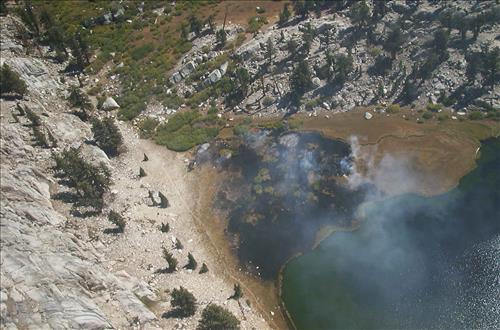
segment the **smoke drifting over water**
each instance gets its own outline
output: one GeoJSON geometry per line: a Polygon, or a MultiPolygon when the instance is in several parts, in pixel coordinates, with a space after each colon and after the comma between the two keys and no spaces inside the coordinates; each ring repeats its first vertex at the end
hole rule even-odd
{"type": "MultiPolygon", "coordinates": [[[[384,327],[425,328],[430,327],[453,328],[500,327],[499,281],[500,185],[498,169],[500,165],[500,139],[492,140],[483,143],[483,154],[477,168],[463,179],[458,187],[449,193],[429,198],[411,194],[389,197],[377,190],[366,195],[358,213],[364,215],[360,229],[352,233],[335,233],[315,250],[291,262],[285,271],[283,288],[285,302],[299,328],[377,328],[384,327]]],[[[350,187],[355,188],[369,182],[386,192],[408,191],[422,179],[411,168],[411,162],[401,157],[384,156],[377,167],[374,166],[373,153],[365,152],[353,137],[351,144],[354,160],[368,165],[363,176],[353,164],[348,180],[350,187]]]]}
{"type": "Polygon", "coordinates": [[[500,305],[491,292],[498,293],[499,279],[491,274],[498,266],[498,247],[500,228],[500,188],[500,139],[484,142],[478,167],[461,181],[459,186],[448,193],[428,198],[406,192],[416,190],[423,179],[413,167],[412,159],[402,154],[377,157],[375,146],[360,146],[355,136],[349,144],[325,138],[318,134],[252,130],[230,146],[226,141],[223,146],[212,151],[212,158],[227,174],[215,206],[229,218],[228,232],[235,238],[235,249],[244,268],[266,280],[275,280],[282,265],[298,251],[306,253],[287,264],[283,276],[283,299],[297,326],[304,329],[357,328],[429,328],[500,327],[500,305]],[[322,242],[317,249],[310,251],[319,229],[326,225],[349,228],[356,219],[361,220],[360,228],[354,232],[337,232],[322,242]],[[220,148],[231,149],[232,157],[221,156],[220,148]],[[495,266],[493,270],[488,265],[492,262],[495,266]]]}

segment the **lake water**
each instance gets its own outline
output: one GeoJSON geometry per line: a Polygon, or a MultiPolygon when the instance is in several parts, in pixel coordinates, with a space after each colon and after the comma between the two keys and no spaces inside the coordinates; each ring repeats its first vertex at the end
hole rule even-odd
{"type": "Polygon", "coordinates": [[[290,261],[283,270],[282,299],[297,329],[400,328],[500,328],[500,138],[483,141],[477,168],[464,177],[456,188],[445,194],[428,198],[415,195],[406,195],[362,204],[364,219],[359,229],[355,231],[334,233],[317,247],[290,261]]]}

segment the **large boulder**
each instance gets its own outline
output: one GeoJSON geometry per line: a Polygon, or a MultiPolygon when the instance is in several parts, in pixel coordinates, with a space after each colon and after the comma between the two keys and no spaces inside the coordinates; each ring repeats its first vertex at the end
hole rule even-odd
{"type": "Polygon", "coordinates": [[[227,71],[228,66],[228,62],[227,61],[225,62],[221,65],[219,69],[221,73],[221,75],[225,75],[225,74],[227,71]]]}
{"type": "Polygon", "coordinates": [[[176,84],[180,82],[182,79],[182,77],[180,73],[179,72],[175,72],[170,79],[170,81],[172,84],[176,84]]]}
{"type": "Polygon", "coordinates": [[[207,79],[208,79],[211,84],[215,83],[221,79],[222,78],[222,74],[220,70],[218,69],[216,69],[210,73],[207,79]]]}
{"type": "Polygon", "coordinates": [[[183,79],[187,77],[195,70],[196,66],[195,62],[194,61],[190,61],[183,66],[179,72],[183,79]]]}
{"type": "Polygon", "coordinates": [[[120,107],[116,101],[111,97],[108,97],[104,102],[102,105],[102,109],[106,111],[114,110],[115,109],[120,108],[120,107]]]}

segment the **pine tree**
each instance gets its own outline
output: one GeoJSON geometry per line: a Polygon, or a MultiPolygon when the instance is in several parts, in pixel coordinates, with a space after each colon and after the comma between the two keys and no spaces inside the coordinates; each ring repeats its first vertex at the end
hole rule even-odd
{"type": "Polygon", "coordinates": [[[85,59],[86,65],[89,65],[90,63],[90,48],[86,39],[83,35],[82,32],[80,32],[76,34],[76,41],[77,41],[80,52],[84,59],[85,59]]]}
{"type": "Polygon", "coordinates": [[[163,193],[159,192],[158,193],[160,200],[160,207],[162,208],[166,208],[170,206],[169,202],[167,198],[163,193]]]}
{"type": "Polygon", "coordinates": [[[178,263],[177,259],[164,247],[163,248],[163,256],[166,262],[167,262],[167,266],[165,270],[170,273],[176,271],[176,266],[177,268],[178,263]]]}
{"type": "Polygon", "coordinates": [[[311,74],[311,70],[310,72],[309,66],[306,61],[302,59],[299,62],[293,72],[290,79],[290,83],[292,96],[292,100],[296,103],[298,103],[302,97],[305,92],[312,87],[311,74]]]}
{"type": "Polygon", "coordinates": [[[191,32],[195,33],[196,37],[199,37],[201,33],[202,27],[202,23],[198,18],[198,17],[193,14],[191,14],[188,18],[189,23],[191,32]]]}
{"type": "Polygon", "coordinates": [[[188,253],[188,264],[186,266],[187,269],[195,270],[197,267],[197,262],[194,257],[191,253],[188,253]]]}
{"type": "Polygon", "coordinates": [[[178,238],[176,238],[175,247],[176,249],[181,250],[183,249],[183,246],[181,242],[178,238]]]}
{"type": "Polygon", "coordinates": [[[291,15],[290,11],[289,10],[289,5],[290,4],[286,3],[283,8],[283,9],[280,13],[279,18],[279,22],[277,23],[281,26],[285,25],[289,20],[291,15]]]}
{"type": "Polygon", "coordinates": [[[268,38],[266,45],[266,57],[268,61],[268,65],[271,65],[272,63],[273,56],[275,53],[274,43],[273,42],[271,38],[268,38]]]}
{"type": "Polygon", "coordinates": [[[302,38],[304,42],[304,48],[307,54],[308,53],[309,53],[312,43],[315,37],[316,33],[315,29],[312,27],[310,23],[307,23],[302,31],[302,38]]]}
{"type": "Polygon", "coordinates": [[[227,40],[227,36],[225,31],[222,29],[221,29],[216,32],[216,41],[218,45],[218,47],[223,48],[225,45],[227,40]]]}
{"type": "Polygon", "coordinates": [[[40,37],[40,28],[39,24],[38,19],[34,12],[33,13],[33,8],[32,4],[30,0],[26,0],[24,3],[24,7],[22,11],[21,9],[20,15],[21,13],[21,18],[26,25],[33,31],[36,37],[40,37]]]}
{"type": "Polygon", "coordinates": [[[146,175],[146,174],[143,168],[141,166],[139,172],[139,177],[145,177],[146,175]]]}
{"type": "Polygon", "coordinates": [[[199,274],[207,273],[209,270],[206,264],[204,263],[203,263],[200,269],[199,274]]]}
{"type": "Polygon", "coordinates": [[[213,34],[215,31],[215,26],[216,28],[215,21],[215,16],[216,15],[212,14],[207,17],[206,21],[209,26],[210,32],[211,33],[213,34]]]}
{"type": "Polygon", "coordinates": [[[395,58],[397,53],[400,49],[404,42],[403,33],[402,35],[401,27],[398,25],[393,28],[389,34],[385,43],[384,44],[384,49],[385,49],[390,52],[392,60],[393,59],[395,58]]]}
{"type": "Polygon", "coordinates": [[[171,306],[176,308],[178,313],[182,317],[186,317],[194,315],[196,311],[196,299],[193,294],[183,287],[182,286],[178,289],[174,289],[171,293],[171,306]]]}
{"type": "Polygon", "coordinates": [[[294,0],[293,3],[293,8],[296,15],[301,16],[302,19],[305,19],[307,17],[308,13],[307,1],[301,0],[294,0]]]}
{"type": "Polygon", "coordinates": [[[238,319],[228,310],[220,306],[213,304],[209,304],[203,311],[197,330],[238,330],[240,323],[238,319]]]}
{"type": "Polygon", "coordinates": [[[238,283],[237,282],[234,286],[234,292],[232,296],[229,298],[233,299],[238,300],[243,296],[242,288],[241,290],[241,285],[238,283]]]}
{"type": "Polygon", "coordinates": [[[160,227],[160,231],[163,233],[168,233],[170,231],[170,227],[169,223],[162,223],[160,227]]]}
{"type": "Polygon", "coordinates": [[[84,160],[78,149],[72,148],[63,151],[59,154],[53,156],[56,164],[55,170],[60,173],[62,177],[67,179],[70,185],[75,188],[78,198],[77,205],[93,207],[96,211],[101,211],[104,205],[103,198],[104,193],[108,191],[111,183],[111,174],[108,168],[102,163],[96,166],[84,160]]]}
{"type": "Polygon", "coordinates": [[[350,11],[350,15],[351,19],[354,24],[358,24],[361,27],[365,26],[367,23],[370,17],[370,9],[367,4],[366,1],[359,1],[352,5],[350,11]]]}
{"type": "Polygon", "coordinates": [[[119,150],[123,143],[123,138],[119,129],[112,118],[109,117],[102,120],[96,119],[92,120],[92,131],[94,135],[94,139],[99,147],[109,156],[115,156],[119,154],[119,150]]]}

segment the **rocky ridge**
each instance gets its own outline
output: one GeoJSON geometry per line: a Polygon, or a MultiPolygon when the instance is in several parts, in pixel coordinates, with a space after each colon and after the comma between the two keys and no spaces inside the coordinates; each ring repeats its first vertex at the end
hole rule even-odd
{"type": "MultiPolygon", "coordinates": [[[[323,11],[320,18],[311,13],[306,19],[293,18],[288,24],[281,27],[276,23],[268,29],[257,33],[233,53],[226,51],[238,66],[246,68],[252,78],[248,92],[243,101],[234,108],[229,107],[225,110],[259,115],[287,113],[291,110],[286,97],[290,91],[290,76],[297,60],[295,56],[304,43],[304,30],[310,29],[313,36],[310,49],[304,56],[312,71],[312,87],[304,96],[304,101],[298,110],[347,111],[357,106],[384,105],[401,102],[404,97],[406,83],[413,82],[430,55],[429,46],[436,31],[443,26],[440,22],[445,12],[449,10],[471,19],[487,11],[498,13],[500,9],[494,2],[487,1],[475,4],[465,1],[447,3],[432,1],[422,1],[418,7],[410,6],[399,1],[388,1],[386,15],[362,30],[353,23],[348,9],[334,12],[323,11]],[[353,60],[353,68],[344,85],[335,85],[328,81],[320,72],[327,62],[327,53],[351,55],[353,60]],[[402,27],[404,43],[384,74],[373,73],[377,58],[384,53],[382,45],[396,22],[402,27]],[[287,45],[291,41],[295,42],[297,51],[291,54],[287,45]],[[273,46],[272,57],[270,60],[267,48],[270,42],[273,46]]],[[[485,102],[495,108],[499,108],[500,90],[497,83],[492,87],[482,86],[478,80],[468,84],[466,75],[467,55],[500,46],[498,39],[498,23],[483,27],[476,38],[466,33],[466,45],[461,45],[459,30],[451,29],[447,58],[436,64],[427,78],[416,80],[412,89],[416,97],[410,102],[413,106],[424,107],[429,103],[438,103],[443,95],[454,97],[456,111],[462,111],[464,107],[485,102]]],[[[198,64],[220,55],[222,51],[205,54],[202,49],[214,47],[214,37],[206,36],[196,40],[182,67],[176,69],[170,79],[179,95],[193,94],[203,86],[208,78],[212,84],[222,77],[216,71],[208,72],[197,81],[186,80],[198,64]]],[[[208,108],[208,102],[199,106],[208,108]]]]}

